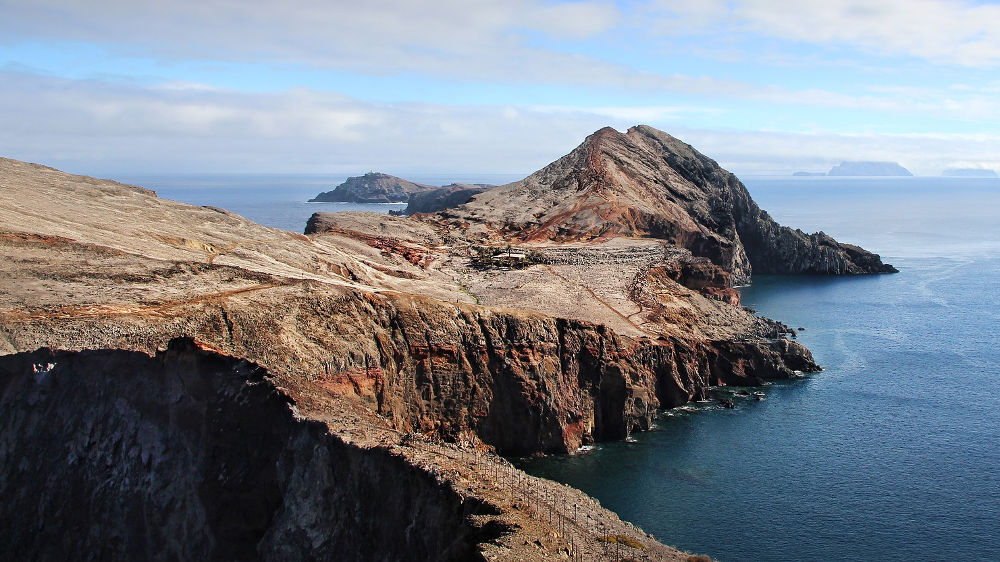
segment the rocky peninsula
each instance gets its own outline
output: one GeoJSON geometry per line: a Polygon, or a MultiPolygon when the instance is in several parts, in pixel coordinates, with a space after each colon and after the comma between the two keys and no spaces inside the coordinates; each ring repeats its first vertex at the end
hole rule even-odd
{"type": "Polygon", "coordinates": [[[624,133],[602,128],[565,157],[518,182],[487,190],[454,209],[402,218],[366,213],[316,214],[303,235],[261,226],[229,212],[162,200],[149,190],[0,159],[0,375],[0,421],[6,462],[0,470],[3,526],[0,536],[12,557],[62,557],[85,552],[114,559],[145,558],[520,560],[631,558],[683,560],[689,556],[665,546],[574,489],[521,473],[501,456],[575,452],[583,443],[622,438],[649,427],[657,410],[703,398],[714,385],[755,385],[819,370],[808,351],[789,337],[793,330],[741,307],[735,285],[760,272],[851,275],[895,271],[876,255],[821,234],[808,234],[778,225],[756,206],[738,179],[689,146],[660,131],[639,125],[624,133]]]}

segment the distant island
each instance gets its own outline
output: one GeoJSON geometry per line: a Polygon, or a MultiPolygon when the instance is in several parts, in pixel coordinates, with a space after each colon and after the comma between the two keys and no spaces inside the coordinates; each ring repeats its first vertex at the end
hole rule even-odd
{"type": "Polygon", "coordinates": [[[896,162],[866,161],[844,161],[839,165],[835,166],[829,171],[827,175],[832,176],[914,176],[911,172],[896,162]]]}
{"type": "Polygon", "coordinates": [[[798,177],[817,177],[824,176],[827,174],[824,172],[814,172],[800,171],[796,171],[791,175],[798,177]]]}
{"type": "Polygon", "coordinates": [[[942,173],[943,176],[952,177],[963,177],[986,178],[995,178],[1000,177],[994,170],[982,168],[947,168],[942,173]]]}
{"type": "Polygon", "coordinates": [[[418,193],[438,189],[434,186],[419,184],[391,175],[377,172],[370,172],[361,176],[351,177],[331,191],[321,193],[308,201],[313,202],[389,203],[407,203],[412,193],[418,193]]]}
{"type": "Polygon", "coordinates": [[[377,172],[370,172],[361,176],[351,177],[331,191],[321,193],[308,202],[393,203],[409,203],[404,211],[389,212],[394,215],[407,215],[418,212],[431,213],[463,204],[474,196],[494,186],[490,184],[478,184],[454,183],[440,187],[416,183],[399,177],[377,172]]]}

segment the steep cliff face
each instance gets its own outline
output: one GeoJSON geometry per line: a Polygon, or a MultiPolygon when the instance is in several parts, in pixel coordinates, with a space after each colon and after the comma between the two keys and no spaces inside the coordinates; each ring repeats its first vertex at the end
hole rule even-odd
{"type": "Polygon", "coordinates": [[[484,221],[503,236],[528,241],[550,240],[554,241],[597,240],[617,236],[648,236],[663,239],[727,269],[736,283],[748,283],[751,272],[849,274],[895,271],[876,256],[861,249],[839,244],[823,234],[809,235],[778,225],[754,203],[745,187],[735,176],[719,167],[716,162],[668,134],[646,126],[636,126],[622,134],[610,128],[598,130],[572,152],[525,179],[487,191],[448,216],[471,222],[484,221]]]}
{"type": "Polygon", "coordinates": [[[0,466],[0,517],[5,521],[0,536],[9,559],[220,560],[367,559],[466,560],[477,556],[476,543],[492,538],[468,518],[479,503],[470,504],[426,473],[385,450],[353,447],[328,432],[326,425],[297,417],[287,396],[275,388],[264,370],[254,364],[201,350],[189,340],[178,340],[154,357],[127,351],[64,352],[47,349],[0,357],[0,457],[6,460],[0,466]]]}

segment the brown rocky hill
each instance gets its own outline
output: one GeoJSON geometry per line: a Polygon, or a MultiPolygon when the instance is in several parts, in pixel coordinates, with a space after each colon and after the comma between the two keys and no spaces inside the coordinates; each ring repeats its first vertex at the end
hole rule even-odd
{"type": "Polygon", "coordinates": [[[824,233],[808,234],[780,226],[755,204],[741,181],[690,146],[661,131],[640,124],[623,134],[609,127],[596,131],[572,152],[522,180],[492,189],[445,216],[476,225],[484,225],[486,232],[502,238],[526,242],[547,241],[598,241],[620,236],[658,238],[706,258],[730,272],[735,283],[748,283],[751,273],[791,273],[858,274],[896,271],[877,256],[850,244],[840,244],[824,233]]]}
{"type": "Polygon", "coordinates": [[[323,192],[308,201],[313,202],[342,202],[365,203],[392,203],[407,202],[411,194],[437,189],[433,186],[415,183],[392,175],[376,172],[370,172],[361,176],[351,177],[331,191],[323,192]]]}

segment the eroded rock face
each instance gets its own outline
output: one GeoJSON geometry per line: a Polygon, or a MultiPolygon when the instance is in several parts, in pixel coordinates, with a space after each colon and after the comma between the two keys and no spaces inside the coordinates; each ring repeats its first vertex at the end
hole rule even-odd
{"type": "Polygon", "coordinates": [[[647,126],[635,126],[623,134],[609,128],[598,130],[569,154],[523,180],[488,190],[457,210],[443,212],[444,216],[473,224],[484,221],[497,235],[524,241],[552,241],[599,240],[617,236],[647,236],[662,239],[712,261],[732,274],[734,283],[748,283],[751,273],[799,273],[854,274],[896,271],[876,256],[859,248],[839,244],[821,233],[810,235],[778,225],[756,205],[741,182],[715,162],[688,145],[667,134],[647,126]]]}
{"type": "Polygon", "coordinates": [[[207,560],[403,559],[424,560],[466,560],[476,556],[476,543],[491,538],[467,519],[473,507],[423,471],[384,450],[352,447],[328,432],[326,425],[296,417],[288,396],[276,389],[262,367],[200,349],[190,340],[174,340],[168,350],[153,357],[137,352],[106,350],[75,352],[43,350],[0,357],[0,494],[5,499],[0,504],[0,540],[9,559],[207,560]]]}
{"type": "Polygon", "coordinates": [[[587,442],[625,438],[633,431],[648,429],[658,408],[676,406],[704,397],[707,387],[722,385],[759,385],[768,380],[791,378],[795,370],[811,372],[819,370],[806,348],[784,339],[735,342],[672,338],[636,339],[619,335],[604,326],[534,314],[495,311],[475,306],[454,307],[403,298],[371,299],[348,305],[364,307],[335,315],[345,325],[356,317],[362,330],[365,317],[378,319],[376,352],[330,371],[329,382],[368,396],[375,408],[402,429],[437,433],[452,441],[464,435],[476,435],[505,455],[526,455],[538,452],[571,452],[587,442]]]}

